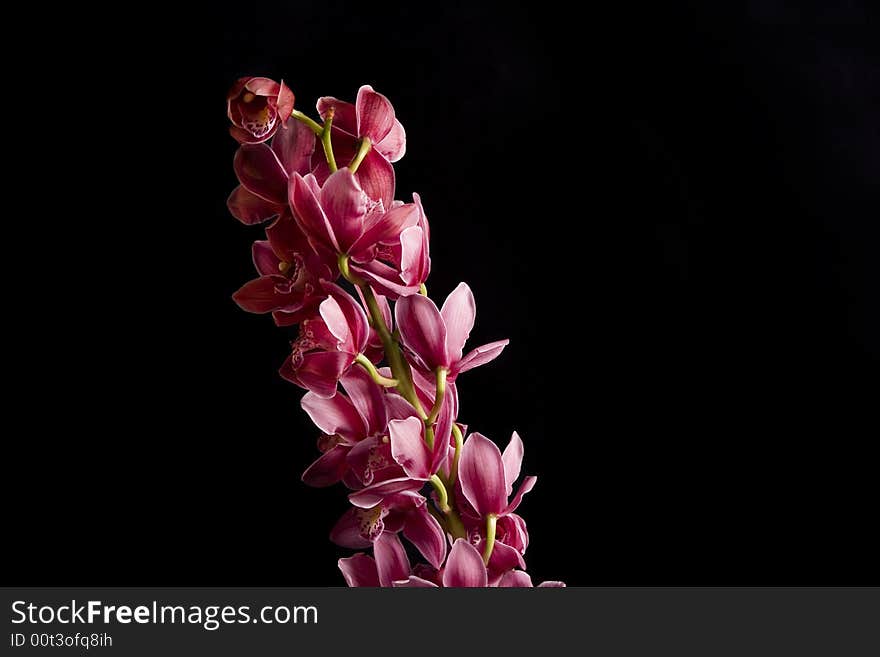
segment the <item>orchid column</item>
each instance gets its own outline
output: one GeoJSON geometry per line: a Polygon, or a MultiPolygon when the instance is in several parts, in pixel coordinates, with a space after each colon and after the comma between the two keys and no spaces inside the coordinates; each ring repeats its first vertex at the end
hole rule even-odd
{"type": "MultiPolygon", "coordinates": [[[[427,295],[426,282],[431,269],[429,223],[417,193],[409,204],[395,199],[395,162],[405,155],[406,135],[388,99],[368,86],[361,87],[354,105],[329,96],[317,100],[319,122],[294,108],[294,93],[283,83],[260,77],[239,79],[226,98],[232,135],[240,144],[233,163],[240,184],[227,200],[231,213],[245,225],[268,223],[264,240],[255,241],[251,255],[259,276],[238,290],[233,298],[243,310],[271,314],[278,327],[298,325],[298,334],[279,373],[307,391],[300,403],[319,430],[319,458],[304,471],[303,482],[319,488],[341,483],[349,489],[350,508],[336,522],[329,537],[338,545],[360,551],[338,563],[349,586],[533,586],[523,559],[529,539],[525,521],[516,512],[524,494],[532,489],[537,477],[524,477],[514,492],[523,456],[523,443],[515,432],[503,452],[481,433],[467,434],[459,419],[458,376],[501,355],[507,339],[465,350],[477,309],[468,285],[460,283],[439,308],[427,295]],[[412,565],[401,537],[425,560],[412,565]]],[[[563,586],[562,582],[545,582],[539,586],[563,586]]]]}

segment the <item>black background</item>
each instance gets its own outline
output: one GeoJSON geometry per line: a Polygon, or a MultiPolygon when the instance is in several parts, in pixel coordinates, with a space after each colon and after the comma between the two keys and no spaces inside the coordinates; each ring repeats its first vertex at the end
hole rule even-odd
{"type": "Polygon", "coordinates": [[[8,344],[9,407],[20,419],[8,429],[6,573],[16,584],[341,585],[328,530],[345,507],[344,490],[309,490],[298,477],[315,455],[315,432],[297,405],[301,392],[277,377],[290,334],[237,309],[229,297],[252,273],[248,247],[261,231],[239,225],[226,211],[235,145],[226,132],[224,92],[236,77],[252,74],[286,79],[306,112],[321,94],[351,99],[365,82],[389,96],[408,132],[408,154],[398,165],[398,199],[420,192],[433,225],[431,296],[441,299],[462,279],[475,290],[479,313],[471,344],[509,337],[512,343],[499,361],[461,378],[462,420],[503,444],[515,427],[526,441],[525,471],[540,478],[522,508],[533,538],[527,556],[535,580],[560,578],[571,584],[876,584],[876,458],[880,319],[877,290],[880,77],[877,22],[862,2],[816,4],[765,2],[586,9],[581,20],[550,3],[283,3],[221,8],[190,16],[143,7],[55,16],[42,34],[53,60],[45,84],[16,87],[13,107],[20,119],[32,94],[51,105],[48,126],[24,147],[9,148],[18,175],[6,193],[23,196],[34,212],[16,212],[8,250],[24,256],[9,295],[11,323],[23,335],[8,344]]]}

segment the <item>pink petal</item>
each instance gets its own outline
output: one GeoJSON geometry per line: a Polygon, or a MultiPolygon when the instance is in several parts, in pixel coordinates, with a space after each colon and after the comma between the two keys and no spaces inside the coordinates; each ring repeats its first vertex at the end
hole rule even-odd
{"type": "Polygon", "coordinates": [[[518,479],[520,473],[524,450],[523,442],[516,431],[514,431],[510,441],[502,454],[502,460],[504,467],[506,495],[508,498],[512,492],[514,482],[518,479]]]}
{"type": "Polygon", "coordinates": [[[338,242],[339,247],[342,252],[347,252],[351,246],[361,234],[366,216],[372,205],[366,193],[349,169],[344,168],[330,175],[321,190],[321,204],[338,242]]]}
{"type": "Polygon", "coordinates": [[[321,431],[328,435],[337,434],[351,441],[357,441],[363,439],[366,434],[366,427],[364,421],[353,405],[351,401],[343,395],[337,394],[329,398],[324,398],[310,392],[305,394],[301,401],[301,405],[314,423],[321,431]]]}
{"type": "Polygon", "coordinates": [[[440,568],[446,555],[446,537],[438,521],[428,512],[426,506],[422,506],[407,514],[403,530],[404,537],[411,542],[434,568],[440,568]]]}
{"type": "Polygon", "coordinates": [[[249,91],[258,96],[266,96],[270,97],[279,95],[280,85],[275,81],[265,77],[249,77],[243,86],[249,91]]]}
{"type": "Polygon", "coordinates": [[[269,147],[264,144],[245,144],[240,146],[234,157],[233,167],[238,178],[242,185],[254,194],[270,202],[282,205],[287,201],[288,178],[277,157],[269,147]]]}
{"type": "Polygon", "coordinates": [[[566,584],[561,581],[544,581],[537,586],[537,588],[565,588],[566,584]]]}
{"type": "Polygon", "coordinates": [[[316,182],[314,177],[310,174],[304,178],[298,174],[294,174],[290,179],[289,192],[289,200],[294,212],[297,222],[313,244],[329,249],[335,253],[340,249],[332,228],[322,208],[314,189],[316,182]]]}
{"type": "Polygon", "coordinates": [[[336,445],[324,453],[309,466],[303,474],[301,478],[304,483],[313,487],[326,487],[341,481],[347,469],[346,457],[350,448],[340,445],[336,445]]]}
{"type": "Polygon", "coordinates": [[[404,420],[393,420],[389,422],[388,429],[390,436],[392,456],[410,478],[425,481],[431,477],[431,453],[423,438],[423,422],[414,416],[404,420]]]}
{"type": "Polygon", "coordinates": [[[402,231],[400,237],[401,252],[400,277],[405,284],[416,286],[426,281],[430,270],[430,261],[424,248],[425,243],[423,231],[419,226],[413,226],[402,231]]]}
{"type": "Polygon", "coordinates": [[[359,89],[356,102],[357,126],[357,137],[369,137],[373,144],[378,144],[387,136],[394,126],[395,120],[394,110],[389,100],[384,96],[374,91],[370,85],[364,85],[359,89]]]}
{"type": "Polygon", "coordinates": [[[488,575],[481,556],[475,547],[465,539],[460,538],[455,541],[450,552],[443,574],[443,587],[486,587],[488,583],[488,575]]]}
{"type": "Polygon", "coordinates": [[[500,355],[504,348],[510,341],[506,339],[486,344],[476,348],[470,352],[460,361],[454,366],[451,373],[453,376],[465,372],[492,361],[500,355]]]}
{"type": "Polygon", "coordinates": [[[395,172],[393,166],[379,153],[375,149],[371,149],[366,155],[357,171],[356,176],[366,194],[375,201],[382,201],[385,208],[390,208],[393,202],[395,189],[395,172]]]}
{"type": "Polygon", "coordinates": [[[374,552],[380,585],[384,587],[390,587],[394,581],[407,579],[411,573],[411,567],[405,551],[397,535],[389,532],[383,532],[374,543],[374,552]]]}
{"type": "Polygon", "coordinates": [[[285,376],[286,370],[282,367],[281,375],[285,378],[313,392],[320,397],[327,398],[333,397],[336,393],[337,381],[351,364],[351,356],[340,352],[322,352],[318,353],[308,353],[303,356],[301,365],[295,369],[295,381],[285,376]]]}
{"type": "Polygon", "coordinates": [[[257,240],[252,246],[252,259],[256,269],[263,276],[276,275],[280,275],[280,271],[278,267],[280,261],[273,251],[268,240],[257,240]]]}
{"type": "Polygon", "coordinates": [[[337,303],[345,319],[350,337],[350,342],[345,341],[352,354],[362,353],[366,348],[369,340],[369,325],[365,312],[358,302],[342,288],[335,284],[324,281],[323,286],[337,303]]]}
{"type": "Polygon", "coordinates": [[[245,225],[252,225],[264,222],[279,214],[282,207],[264,199],[250,192],[243,186],[239,185],[233,191],[227,200],[227,207],[232,215],[245,225]]]}
{"type": "Polygon", "coordinates": [[[370,509],[351,508],[343,514],[335,524],[330,533],[330,540],[337,545],[354,549],[369,547],[373,542],[384,530],[384,518],[387,513],[383,507],[377,507],[370,509]]]}
{"type": "Polygon", "coordinates": [[[277,95],[277,109],[279,116],[279,122],[283,123],[290,116],[295,104],[295,95],[286,84],[285,84],[283,80],[280,83],[277,95]]]}
{"type": "Polygon", "coordinates": [[[405,580],[398,580],[393,582],[393,586],[401,588],[412,587],[438,588],[437,584],[425,579],[415,576],[411,576],[405,580]]]}
{"type": "Polygon", "coordinates": [[[313,131],[300,121],[289,117],[283,124],[283,128],[276,133],[272,143],[271,148],[278,158],[285,172],[291,177],[295,172],[304,175],[311,170],[311,159],[316,146],[317,138],[313,131]]]}
{"type": "Polygon", "coordinates": [[[524,479],[520,487],[508,506],[504,511],[504,514],[509,514],[515,511],[519,506],[524,495],[533,489],[537,480],[537,476],[526,476],[524,479]]]}
{"type": "Polygon", "coordinates": [[[472,433],[464,443],[459,463],[459,477],[464,495],[482,517],[491,513],[499,514],[505,509],[507,502],[503,464],[500,450],[492,441],[478,433],[472,433]]]}
{"type": "Polygon", "coordinates": [[[327,326],[332,335],[338,340],[340,348],[344,345],[349,348],[344,350],[352,354],[354,349],[350,348],[353,343],[353,339],[347,319],[338,302],[335,298],[331,296],[324,300],[319,307],[319,311],[327,326]]]}
{"type": "Polygon", "coordinates": [[[446,350],[446,328],[439,311],[433,301],[423,295],[412,295],[398,300],[395,310],[396,323],[403,339],[404,345],[422,361],[427,369],[433,370],[440,366],[448,366],[446,350]]]}
{"type": "Polygon", "coordinates": [[[351,247],[350,252],[353,256],[374,246],[379,242],[398,241],[404,227],[414,225],[418,218],[418,210],[414,204],[405,204],[394,208],[383,214],[371,225],[351,247]]]}
{"type": "Polygon", "coordinates": [[[525,569],[526,565],[521,553],[512,547],[496,540],[494,545],[488,566],[489,570],[495,573],[504,572],[517,567],[525,569]]]}
{"type": "Polygon", "coordinates": [[[346,582],[349,587],[379,587],[379,579],[376,564],[373,558],[362,553],[359,553],[347,558],[342,558],[338,560],[338,566],[344,577],[346,582]]]}
{"type": "Polygon", "coordinates": [[[291,296],[289,292],[282,293],[278,291],[289,283],[283,276],[277,276],[262,276],[245,284],[233,294],[232,298],[239,307],[248,312],[257,313],[268,313],[291,304],[291,296]]]}
{"type": "Polygon", "coordinates": [[[453,362],[461,360],[464,345],[467,340],[474,325],[476,308],[472,291],[466,283],[460,283],[446,299],[441,310],[441,315],[446,326],[447,334],[446,342],[448,358],[453,362]]]}
{"type": "Polygon", "coordinates": [[[533,584],[530,576],[525,571],[519,570],[510,570],[503,575],[498,585],[500,587],[532,588],[533,584]]]}
{"type": "Polygon", "coordinates": [[[355,408],[366,423],[367,434],[373,434],[384,430],[387,423],[385,398],[381,388],[374,383],[367,373],[359,367],[354,367],[340,381],[355,408]]]}
{"type": "Polygon", "coordinates": [[[324,121],[328,111],[331,107],[334,108],[333,126],[337,127],[353,135],[357,134],[357,123],[356,110],[354,104],[339,100],[330,96],[326,96],[318,99],[316,107],[319,114],[324,121]]]}
{"type": "Polygon", "coordinates": [[[352,263],[350,267],[353,272],[370,283],[375,290],[393,300],[399,298],[413,295],[418,292],[418,285],[404,285],[397,270],[377,260],[373,261],[363,266],[352,263]]]}
{"type": "Polygon", "coordinates": [[[383,140],[374,146],[383,156],[391,162],[396,162],[402,158],[406,151],[406,135],[403,127],[399,120],[395,119],[392,128],[383,140]]]}
{"type": "Polygon", "coordinates": [[[419,490],[423,484],[422,482],[413,480],[408,477],[401,477],[380,482],[349,494],[349,501],[355,506],[362,508],[371,508],[382,502],[387,497],[404,492],[419,490]]]}
{"type": "Polygon", "coordinates": [[[277,122],[272,128],[260,136],[256,136],[249,131],[234,125],[230,126],[229,129],[230,135],[238,142],[242,145],[248,144],[251,145],[260,144],[266,141],[273,136],[277,128],[277,122]]]}

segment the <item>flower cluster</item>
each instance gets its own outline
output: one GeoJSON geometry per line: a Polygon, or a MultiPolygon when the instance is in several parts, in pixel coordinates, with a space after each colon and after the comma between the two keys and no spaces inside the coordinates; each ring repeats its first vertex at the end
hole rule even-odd
{"type": "MultiPolygon", "coordinates": [[[[498,357],[509,341],[501,340],[466,350],[466,344],[475,321],[476,305],[470,287],[461,282],[439,307],[427,296],[426,281],[431,270],[429,222],[417,193],[410,202],[396,201],[394,163],[404,156],[407,136],[388,99],[368,86],[361,87],[354,104],[325,96],[317,102],[320,123],[294,108],[294,93],[282,82],[256,77],[239,79],[227,97],[232,136],[240,143],[233,162],[239,184],[227,200],[230,213],[246,225],[267,223],[264,239],[253,242],[252,256],[258,276],[241,287],[232,297],[244,311],[271,314],[277,326],[298,326],[298,333],[280,370],[281,377],[307,390],[300,404],[321,433],[317,445],[320,456],[303,472],[303,482],[319,488],[341,483],[349,490],[350,508],[336,521],[329,538],[342,547],[365,551],[339,560],[339,568],[349,586],[533,586],[523,558],[530,539],[524,519],[515,512],[537,478],[531,475],[519,480],[524,444],[515,432],[503,452],[488,437],[467,431],[459,419],[458,377],[498,357]],[[425,560],[412,565],[401,537],[425,560]]],[[[538,586],[563,586],[562,582],[546,582],[538,586]]]]}

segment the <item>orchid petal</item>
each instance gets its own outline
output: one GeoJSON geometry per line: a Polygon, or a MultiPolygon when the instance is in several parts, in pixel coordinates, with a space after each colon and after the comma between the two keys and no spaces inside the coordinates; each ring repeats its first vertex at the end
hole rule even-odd
{"type": "Polygon", "coordinates": [[[411,573],[411,567],[405,551],[397,535],[389,532],[383,532],[374,543],[374,551],[380,585],[384,587],[390,587],[394,581],[407,579],[411,573]]]}
{"type": "Polygon", "coordinates": [[[360,368],[352,368],[341,380],[342,385],[355,408],[366,423],[367,433],[372,434],[383,430],[387,423],[385,397],[381,388],[375,384],[367,373],[360,368]]]}
{"type": "Polygon", "coordinates": [[[281,205],[287,201],[287,195],[288,177],[274,152],[264,144],[242,144],[236,152],[233,163],[233,167],[240,182],[250,192],[268,201],[281,205]]]}
{"type": "Polygon", "coordinates": [[[404,345],[422,360],[427,369],[432,370],[440,366],[447,366],[448,362],[446,351],[446,329],[440,313],[433,301],[423,295],[412,295],[399,300],[395,306],[396,323],[403,339],[404,345]]]}
{"type": "Polygon", "coordinates": [[[514,482],[518,479],[520,473],[524,450],[523,442],[516,431],[514,431],[508,444],[502,454],[502,460],[504,467],[506,495],[508,498],[512,492],[514,482]]]}
{"type": "Polygon", "coordinates": [[[355,506],[362,508],[371,508],[382,502],[382,500],[391,495],[406,492],[416,491],[423,486],[423,482],[413,480],[408,477],[399,477],[401,478],[390,479],[377,483],[357,491],[350,493],[348,497],[350,502],[355,506]]]}
{"type": "Polygon", "coordinates": [[[398,580],[393,582],[393,586],[397,588],[408,588],[406,587],[414,588],[418,587],[427,588],[438,588],[437,584],[425,579],[415,576],[411,576],[405,580],[398,580]]]}
{"type": "Polygon", "coordinates": [[[301,401],[301,406],[320,430],[327,435],[337,434],[351,441],[364,439],[366,432],[365,422],[350,400],[343,395],[339,394],[329,398],[325,398],[310,392],[304,395],[301,401]]]}
{"type": "Polygon", "coordinates": [[[498,585],[500,587],[533,588],[532,580],[526,571],[519,570],[510,570],[503,575],[498,585]]]}
{"type": "Polygon", "coordinates": [[[431,477],[431,454],[422,436],[423,423],[418,417],[411,417],[404,420],[393,420],[389,422],[388,427],[390,438],[392,456],[410,478],[425,481],[431,477]]]}
{"type": "Polygon", "coordinates": [[[283,125],[283,129],[277,132],[273,140],[271,147],[288,176],[298,173],[304,175],[310,171],[312,155],[315,149],[317,138],[313,131],[303,123],[293,118],[288,118],[283,125]]]}
{"type": "Polygon", "coordinates": [[[351,246],[361,234],[366,216],[372,205],[371,201],[351,171],[346,167],[330,175],[322,187],[320,199],[326,215],[336,237],[341,252],[347,252],[351,246]]]}
{"type": "Polygon", "coordinates": [[[434,568],[440,568],[446,555],[446,537],[437,519],[430,514],[424,504],[407,515],[403,528],[403,536],[411,542],[434,568]]]}
{"type": "Polygon", "coordinates": [[[246,225],[252,225],[264,222],[279,214],[281,206],[266,200],[247,190],[243,185],[239,185],[233,191],[227,200],[227,207],[232,215],[242,223],[246,225]]]}
{"type": "Polygon", "coordinates": [[[394,109],[390,102],[385,96],[374,91],[370,85],[364,85],[359,89],[356,102],[357,130],[358,137],[367,137],[376,145],[383,140],[394,127],[395,119],[394,109]]]}
{"type": "Polygon", "coordinates": [[[351,364],[351,356],[340,352],[321,352],[319,353],[308,353],[303,356],[301,365],[293,370],[294,377],[290,377],[286,368],[282,367],[281,376],[313,392],[320,397],[327,398],[333,397],[336,393],[337,381],[351,364]]]}
{"type": "Polygon", "coordinates": [[[453,368],[451,374],[456,375],[465,372],[492,361],[499,356],[509,341],[508,339],[498,341],[486,344],[476,348],[463,357],[453,368]]]}
{"type": "Polygon", "coordinates": [[[366,510],[355,508],[351,508],[342,515],[335,524],[330,533],[330,540],[335,544],[353,549],[358,549],[371,546],[374,539],[382,533],[384,528],[382,519],[384,515],[382,507],[378,507],[374,509],[366,510]]]}
{"type": "Polygon", "coordinates": [[[335,252],[339,251],[338,241],[314,190],[315,178],[310,174],[304,178],[298,174],[294,174],[290,179],[289,192],[289,202],[293,209],[297,221],[304,232],[312,243],[322,246],[335,252]]]}
{"type": "Polygon", "coordinates": [[[232,295],[233,300],[245,311],[255,313],[265,313],[289,306],[296,299],[292,299],[290,293],[279,292],[279,287],[290,283],[285,277],[279,275],[275,276],[262,276],[246,283],[232,295]]]}
{"type": "Polygon", "coordinates": [[[390,208],[393,202],[395,189],[395,172],[392,164],[374,149],[370,149],[359,166],[356,176],[366,194],[375,201],[382,201],[384,208],[390,208]]]}
{"type": "Polygon", "coordinates": [[[499,514],[504,510],[507,503],[503,462],[500,451],[494,442],[478,433],[473,433],[467,438],[462,449],[459,467],[459,477],[464,495],[480,515],[499,514]]]}
{"type": "Polygon", "coordinates": [[[535,588],[565,588],[566,584],[561,581],[545,581],[541,583],[535,588]]]}
{"type": "Polygon", "coordinates": [[[280,260],[272,249],[268,240],[258,240],[253,243],[252,248],[252,259],[256,269],[263,276],[276,275],[280,275],[280,271],[278,267],[280,260]]]}
{"type": "Polygon", "coordinates": [[[488,583],[488,575],[481,556],[475,547],[466,540],[461,538],[455,541],[448,557],[442,580],[444,587],[486,587],[488,583]]]}
{"type": "Polygon", "coordinates": [[[356,110],[354,104],[329,96],[318,98],[316,108],[323,121],[326,120],[328,111],[333,108],[334,112],[333,123],[332,125],[346,131],[352,135],[356,134],[357,130],[357,121],[356,110]]]}
{"type": "Polygon", "coordinates": [[[520,505],[524,495],[533,489],[537,481],[537,476],[526,476],[523,481],[511,502],[504,511],[504,514],[508,514],[514,512],[520,505]]]}
{"type": "Polygon", "coordinates": [[[396,118],[392,127],[387,136],[374,146],[386,159],[393,163],[398,161],[405,155],[406,149],[406,134],[402,124],[396,118]]]}
{"type": "Polygon", "coordinates": [[[338,560],[338,566],[346,582],[349,587],[378,587],[379,583],[377,567],[373,558],[363,553],[359,553],[347,558],[342,558],[338,560]]]}
{"type": "Polygon", "coordinates": [[[341,481],[347,469],[346,457],[350,448],[346,446],[336,445],[325,452],[306,469],[301,478],[306,485],[320,488],[329,486],[341,481]]]}
{"type": "Polygon", "coordinates": [[[474,298],[471,289],[467,284],[462,282],[447,297],[440,312],[446,327],[447,334],[446,343],[448,357],[452,362],[461,360],[464,345],[469,336],[474,324],[476,311],[474,298]]]}

